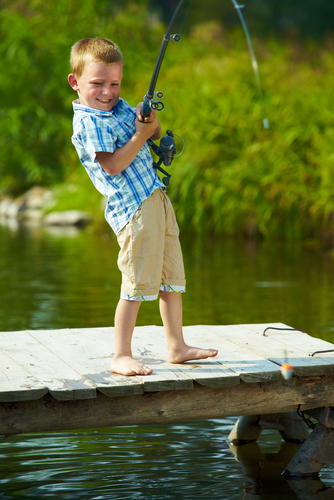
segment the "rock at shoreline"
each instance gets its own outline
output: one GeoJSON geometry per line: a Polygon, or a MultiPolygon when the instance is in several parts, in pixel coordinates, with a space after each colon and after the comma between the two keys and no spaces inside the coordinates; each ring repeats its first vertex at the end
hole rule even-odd
{"type": "Polygon", "coordinates": [[[32,188],[24,194],[16,199],[6,198],[0,202],[0,216],[5,218],[26,219],[41,219],[43,216],[45,211],[51,208],[54,203],[52,192],[46,188],[37,186],[32,188]]]}
{"type": "Polygon", "coordinates": [[[92,217],[89,213],[81,211],[73,210],[58,212],[52,212],[46,215],[43,219],[43,225],[62,226],[72,226],[83,227],[87,225],[92,221],[92,217]]]}
{"type": "Polygon", "coordinates": [[[91,223],[93,218],[90,213],[76,210],[71,210],[60,212],[51,212],[45,215],[45,212],[49,211],[54,205],[54,197],[52,191],[43,187],[35,186],[21,196],[15,199],[9,198],[5,198],[0,201],[0,218],[7,220],[32,222],[49,226],[67,226],[84,227],[91,223]]]}

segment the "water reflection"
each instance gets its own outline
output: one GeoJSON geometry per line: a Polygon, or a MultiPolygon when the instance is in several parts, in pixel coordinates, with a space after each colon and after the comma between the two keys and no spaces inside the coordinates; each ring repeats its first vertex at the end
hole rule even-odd
{"type": "Polygon", "coordinates": [[[248,444],[240,446],[229,445],[231,451],[241,466],[243,475],[251,480],[251,484],[245,485],[243,500],[257,500],[265,496],[271,498],[278,493],[286,498],[296,498],[302,500],[308,500],[315,499],[322,500],[334,498],[334,488],[327,487],[319,478],[295,478],[287,480],[281,475],[299,449],[300,445],[284,442],[282,442],[277,452],[264,453],[257,443],[248,444]]]}
{"type": "Polygon", "coordinates": [[[139,427],[47,435],[18,437],[12,438],[3,444],[2,452],[7,464],[2,463],[0,486],[5,498],[16,496],[41,498],[116,499],[149,499],[232,498],[227,495],[235,493],[239,499],[242,480],[231,466],[230,453],[224,442],[224,429],[231,427],[228,420],[213,422],[202,422],[158,427],[148,426],[144,428],[139,427]]]}
{"type": "Polygon", "coordinates": [[[66,433],[55,433],[12,437],[1,443],[0,482],[0,497],[7,500],[16,497],[41,499],[52,498],[88,500],[131,499],[178,500],[209,499],[277,500],[283,498],[290,500],[326,499],[333,498],[333,477],[327,469],[318,480],[285,480],[280,474],[299,446],[288,443],[281,443],[276,434],[268,433],[258,443],[229,449],[226,439],[236,420],[229,418],[219,420],[188,422],[170,425],[105,429],[66,433]]]}
{"type": "Polygon", "coordinates": [[[328,488],[320,479],[304,478],[298,478],[300,479],[289,480],[287,481],[292,491],[296,494],[296,498],[303,500],[313,499],[316,500],[332,500],[334,497],[334,488],[328,488]]]}
{"type": "MultiPolygon", "coordinates": [[[[334,338],[334,261],[330,253],[304,248],[301,243],[249,242],[222,239],[209,240],[183,234],[182,242],[187,279],[187,292],[184,296],[184,324],[226,324],[282,322],[333,342],[334,338]]],[[[5,227],[0,225],[0,330],[36,329],[108,326],[112,325],[116,304],[118,300],[121,278],[116,264],[118,252],[117,240],[111,235],[106,237],[71,228],[5,227]]],[[[142,304],[138,319],[138,325],[161,324],[157,302],[142,304]]]]}
{"type": "Polygon", "coordinates": [[[296,498],[291,494],[291,490],[286,480],[281,475],[283,471],[298,450],[300,446],[295,444],[281,442],[279,450],[276,452],[264,453],[260,448],[258,443],[247,444],[240,446],[228,445],[236,460],[241,464],[243,475],[251,480],[251,484],[246,485],[244,500],[253,500],[258,498],[259,491],[263,495],[276,494],[273,492],[278,492],[282,495],[290,495],[291,498],[296,498]]]}
{"type": "MultiPolygon", "coordinates": [[[[237,461],[225,442],[236,418],[176,424],[157,428],[151,426],[43,435],[17,436],[2,442],[0,448],[0,498],[5,500],[16,497],[42,499],[47,498],[104,499],[148,499],[153,500],[176,499],[249,499],[266,500],[307,498],[334,498],[333,466],[322,468],[319,482],[288,482],[280,476],[286,450],[292,450],[291,445],[281,444],[280,438],[267,432],[261,437],[252,454],[252,461],[245,457],[245,450],[238,450],[237,461]]],[[[282,322],[329,341],[334,342],[334,261],[329,253],[304,248],[300,243],[291,244],[244,242],[223,239],[207,240],[183,234],[182,241],[187,278],[187,292],[184,296],[184,324],[225,324],[282,322]]],[[[0,226],[0,331],[112,326],[121,280],[116,264],[118,247],[115,238],[91,234],[89,230],[61,232],[38,227],[0,226]]],[[[142,304],[137,325],[161,324],[157,302],[142,304]]]]}

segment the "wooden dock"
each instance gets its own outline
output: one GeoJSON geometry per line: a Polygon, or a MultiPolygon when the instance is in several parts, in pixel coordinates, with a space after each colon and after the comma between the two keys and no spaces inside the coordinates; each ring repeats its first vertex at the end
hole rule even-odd
{"type": "Polygon", "coordinates": [[[281,323],[221,326],[190,326],[183,329],[187,343],[201,347],[213,347],[219,349],[219,355],[212,359],[175,365],[166,362],[166,350],[163,327],[152,326],[136,327],[133,340],[133,355],[154,369],[153,374],[143,377],[127,377],[110,373],[110,366],[113,349],[113,328],[102,328],[7,332],[0,332],[0,434],[7,435],[22,433],[173,422],[192,419],[291,412],[334,405],[334,345],[311,336],[281,323]],[[294,368],[294,377],[289,381],[283,380],[279,366],[287,359],[294,368]]]}

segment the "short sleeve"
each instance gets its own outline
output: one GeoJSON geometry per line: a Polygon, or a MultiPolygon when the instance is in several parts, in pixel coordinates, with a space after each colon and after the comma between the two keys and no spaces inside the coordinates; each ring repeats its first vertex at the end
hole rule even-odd
{"type": "Polygon", "coordinates": [[[93,115],[89,115],[84,117],[80,122],[80,126],[76,130],[72,140],[75,146],[79,146],[79,148],[84,150],[92,162],[95,162],[96,153],[101,151],[113,153],[116,148],[116,142],[117,138],[112,128],[106,119],[100,118],[93,115]]]}

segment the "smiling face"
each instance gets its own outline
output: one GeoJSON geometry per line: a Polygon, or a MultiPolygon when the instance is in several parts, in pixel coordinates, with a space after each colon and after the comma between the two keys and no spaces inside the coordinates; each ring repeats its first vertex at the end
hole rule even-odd
{"type": "Polygon", "coordinates": [[[81,76],[77,77],[73,74],[69,75],[68,80],[72,88],[78,92],[80,103],[85,106],[103,111],[110,111],[119,99],[123,65],[120,63],[115,63],[108,66],[98,62],[90,62],[85,65],[84,70],[81,76]]]}

